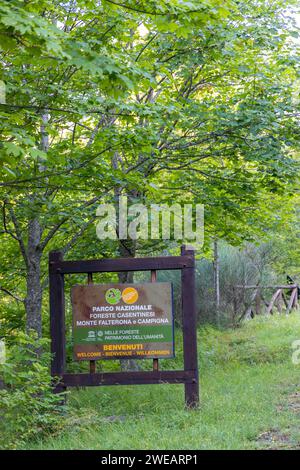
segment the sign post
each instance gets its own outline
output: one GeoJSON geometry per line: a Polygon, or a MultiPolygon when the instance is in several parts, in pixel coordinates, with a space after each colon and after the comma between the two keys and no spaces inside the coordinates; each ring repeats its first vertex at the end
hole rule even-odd
{"type": "Polygon", "coordinates": [[[54,391],[58,392],[73,386],[96,386],[111,385],[181,383],[185,385],[185,400],[187,407],[196,408],[199,402],[195,294],[195,263],[193,250],[187,250],[183,245],[180,256],[148,258],[129,258],[70,261],[64,261],[61,252],[51,252],[49,256],[51,350],[53,355],[51,371],[53,377],[59,377],[60,382],[54,391]],[[171,284],[156,282],[156,270],[181,270],[182,296],[182,315],[184,358],[184,370],[158,370],[158,358],[174,358],[174,338],[172,288],[171,284]],[[76,285],[72,289],[74,359],[90,361],[90,373],[67,373],[65,363],[64,274],[88,273],[88,285],[76,285]],[[118,359],[153,359],[153,371],[110,372],[96,373],[95,360],[118,359]],[[92,284],[92,273],[101,272],[123,272],[125,271],[151,271],[151,282],[142,284],[92,284]]]}

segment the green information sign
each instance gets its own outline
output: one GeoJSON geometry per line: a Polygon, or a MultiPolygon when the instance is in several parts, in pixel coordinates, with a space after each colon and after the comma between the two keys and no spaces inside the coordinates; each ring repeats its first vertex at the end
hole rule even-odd
{"type": "Polygon", "coordinates": [[[132,284],[106,284],[100,285],[94,284],[74,286],[71,291],[73,314],[73,328],[74,356],[76,360],[89,360],[127,358],[167,358],[174,357],[174,341],[172,287],[171,283],[156,283],[132,284]]]}

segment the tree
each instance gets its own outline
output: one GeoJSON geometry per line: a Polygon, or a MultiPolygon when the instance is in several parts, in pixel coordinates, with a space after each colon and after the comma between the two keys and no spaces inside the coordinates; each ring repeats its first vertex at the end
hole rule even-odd
{"type": "MultiPolygon", "coordinates": [[[[41,306],[43,289],[47,283],[45,276],[47,250],[62,244],[65,254],[81,240],[81,247],[89,252],[126,251],[126,243],[113,246],[102,243],[90,236],[98,202],[114,202],[118,195],[127,194],[131,199],[149,202],[203,202],[206,207],[207,247],[212,237],[225,238],[234,243],[253,237],[273,215],[271,201],[276,194],[291,191],[297,168],[294,152],[299,137],[297,116],[290,86],[297,77],[298,68],[296,45],[289,37],[296,34],[284,2],[257,0],[255,9],[245,1],[161,1],[119,3],[110,0],[96,1],[45,2],[34,0],[28,3],[13,1],[9,10],[6,2],[0,1],[3,79],[6,86],[6,103],[1,105],[2,163],[1,170],[3,257],[18,250],[17,263],[22,259],[22,269],[9,279],[1,279],[2,288],[16,297],[15,285],[26,291],[25,304],[27,328],[41,332],[41,306]]],[[[139,243],[130,250],[132,256],[143,247],[139,243]]]]}

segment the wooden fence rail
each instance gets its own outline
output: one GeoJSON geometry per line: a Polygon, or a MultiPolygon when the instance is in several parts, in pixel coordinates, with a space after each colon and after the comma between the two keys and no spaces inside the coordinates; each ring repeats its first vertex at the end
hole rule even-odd
{"type": "Polygon", "coordinates": [[[238,285],[234,286],[234,297],[233,301],[235,313],[236,313],[238,301],[237,290],[241,289],[248,290],[253,290],[248,303],[239,318],[239,321],[248,318],[252,318],[265,312],[267,315],[274,314],[275,307],[279,313],[289,314],[294,309],[299,309],[299,303],[298,301],[299,297],[300,289],[298,284],[292,284],[290,285],[265,286],[255,285],[238,285]],[[265,289],[272,289],[275,291],[268,302],[262,292],[265,289]]]}

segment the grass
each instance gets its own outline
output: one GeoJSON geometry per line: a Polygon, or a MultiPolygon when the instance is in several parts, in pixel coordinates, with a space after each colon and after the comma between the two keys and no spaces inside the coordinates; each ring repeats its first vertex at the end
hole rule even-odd
{"type": "MultiPolygon", "coordinates": [[[[165,450],[178,449],[246,449],[269,448],[300,448],[300,432],[298,424],[300,413],[300,405],[294,400],[298,398],[300,365],[293,365],[291,343],[300,338],[300,314],[287,316],[262,317],[248,322],[241,328],[234,330],[219,331],[209,327],[199,329],[199,353],[201,392],[201,407],[195,411],[185,410],[183,404],[183,386],[177,385],[135,386],[92,388],[71,392],[69,396],[69,412],[59,433],[27,445],[27,449],[157,449],[165,450]]],[[[176,361],[168,361],[164,368],[180,368],[182,363],[182,349],[177,345],[176,361]]]]}

